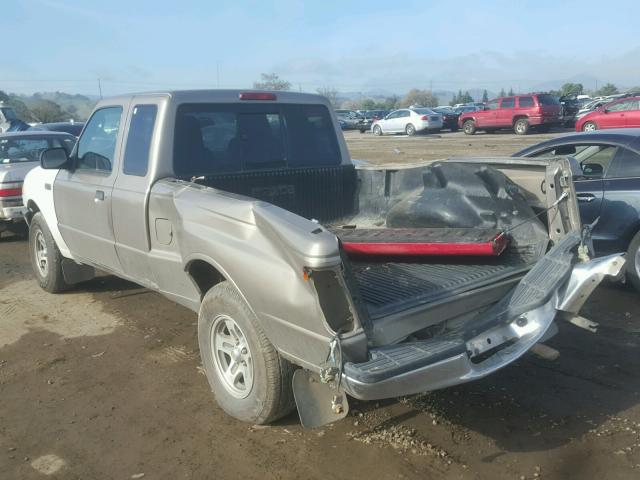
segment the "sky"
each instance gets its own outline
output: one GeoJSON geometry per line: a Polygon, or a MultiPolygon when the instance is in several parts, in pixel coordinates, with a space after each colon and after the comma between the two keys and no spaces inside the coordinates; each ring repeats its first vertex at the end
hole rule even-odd
{"type": "Polygon", "coordinates": [[[291,82],[294,90],[313,91],[324,86],[344,92],[403,93],[413,87],[452,90],[482,88],[497,91],[501,88],[524,91],[553,82],[579,80],[589,89],[605,81],[628,87],[640,85],[640,43],[636,2],[631,1],[551,0],[469,1],[370,1],[325,0],[319,1],[121,0],[0,0],[2,41],[2,59],[0,69],[0,90],[21,93],[58,90],[71,93],[98,94],[98,78],[104,95],[136,91],[189,88],[248,88],[265,72],[272,72],[291,82]]]}

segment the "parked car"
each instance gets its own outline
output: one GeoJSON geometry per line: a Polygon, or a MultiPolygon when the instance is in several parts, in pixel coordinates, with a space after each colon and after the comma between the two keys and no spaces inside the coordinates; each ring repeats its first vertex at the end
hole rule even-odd
{"type": "Polygon", "coordinates": [[[453,132],[458,131],[458,119],[460,114],[455,111],[452,107],[443,106],[441,107],[436,107],[432,108],[433,111],[442,115],[443,120],[443,124],[442,129],[447,129],[453,132]]]}
{"type": "Polygon", "coordinates": [[[0,133],[9,132],[24,131],[29,129],[29,125],[20,119],[18,117],[13,107],[4,103],[5,102],[0,102],[0,133]]]}
{"type": "Polygon", "coordinates": [[[531,157],[563,157],[569,154],[581,163],[583,174],[573,179],[583,224],[590,224],[599,219],[593,231],[593,242],[596,254],[600,256],[619,251],[627,251],[627,276],[636,289],[640,290],[640,129],[625,129],[573,134],[563,136],[531,146],[514,154],[514,156],[531,157]]]}
{"type": "Polygon", "coordinates": [[[41,153],[41,166],[28,173],[24,186],[32,269],[42,289],[55,294],[94,276],[94,268],[128,279],[164,295],[198,314],[198,337],[203,368],[219,405],[232,416],[253,423],[269,423],[293,411],[295,399],[303,425],[318,426],[348,415],[347,394],[363,400],[390,398],[442,388],[484,377],[511,363],[556,331],[553,323],[558,310],[574,316],[604,275],[615,275],[625,263],[621,256],[577,263],[577,248],[583,239],[572,184],[572,163],[564,159],[524,164],[517,158],[519,186],[499,169],[513,170],[514,159],[495,159],[490,167],[483,159],[422,165],[354,168],[326,97],[291,92],[201,91],[125,95],[99,101],[70,156],[65,148],[51,148],[41,153]],[[534,214],[534,207],[552,211],[546,224],[534,214]],[[558,185],[553,193],[545,193],[538,187],[544,183],[558,185]]]}
{"type": "Polygon", "coordinates": [[[433,131],[439,131],[443,125],[443,119],[442,115],[428,108],[406,108],[393,111],[383,119],[375,121],[371,128],[374,135],[381,135],[391,133],[404,133],[410,136],[420,132],[433,131]]]}
{"type": "Polygon", "coordinates": [[[373,121],[369,121],[363,116],[354,111],[348,110],[335,110],[338,120],[344,122],[345,127],[342,129],[347,130],[358,130],[362,133],[364,133],[370,129],[372,122],[373,121]]]}
{"type": "Polygon", "coordinates": [[[453,107],[454,111],[459,115],[463,113],[480,111],[484,109],[484,107],[473,105],[468,105],[464,106],[461,106],[453,107]]]}
{"type": "Polygon", "coordinates": [[[577,121],[583,117],[590,112],[594,111],[600,107],[609,103],[615,99],[607,97],[603,98],[592,100],[583,105],[578,111],[575,116],[575,121],[577,121]]]}
{"type": "Polygon", "coordinates": [[[9,132],[0,134],[0,234],[4,231],[8,230],[16,232],[24,229],[25,224],[23,219],[24,207],[22,197],[22,191],[23,181],[27,172],[39,165],[39,157],[41,152],[48,148],[61,147],[70,153],[75,143],[75,137],[67,134],[59,133],[33,132],[28,131],[24,132],[9,132]]]}
{"type": "Polygon", "coordinates": [[[54,131],[68,133],[78,138],[84,126],[84,122],[56,122],[54,123],[48,123],[35,125],[30,128],[32,130],[37,130],[54,131]]]}
{"type": "Polygon", "coordinates": [[[636,128],[640,127],[640,96],[636,97],[624,97],[599,107],[595,110],[581,117],[576,123],[575,127],[576,131],[592,131],[600,129],[623,128],[636,128]]]}
{"type": "Polygon", "coordinates": [[[502,97],[489,101],[482,111],[462,113],[458,120],[459,126],[464,130],[465,134],[472,135],[481,130],[489,132],[501,129],[513,129],[517,135],[526,135],[532,127],[544,132],[548,131],[552,126],[560,125],[562,121],[560,104],[557,98],[549,94],[528,94],[508,97],[502,97]]]}

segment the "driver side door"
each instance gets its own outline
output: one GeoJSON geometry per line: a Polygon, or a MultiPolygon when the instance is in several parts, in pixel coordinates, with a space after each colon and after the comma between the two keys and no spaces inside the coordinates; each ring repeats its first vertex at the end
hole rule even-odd
{"type": "Polygon", "coordinates": [[[122,271],[116,251],[111,209],[111,197],[117,172],[117,160],[120,156],[120,152],[123,121],[122,117],[127,105],[122,104],[100,108],[95,111],[87,123],[71,157],[73,167],[69,170],[61,170],[54,181],[54,202],[60,233],[74,256],[97,267],[117,273],[122,271]]]}

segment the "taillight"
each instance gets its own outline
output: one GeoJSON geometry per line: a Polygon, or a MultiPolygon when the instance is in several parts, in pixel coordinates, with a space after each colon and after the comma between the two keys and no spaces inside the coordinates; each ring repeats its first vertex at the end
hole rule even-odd
{"type": "Polygon", "coordinates": [[[22,183],[2,183],[0,186],[0,198],[12,197],[21,196],[22,194],[22,183]]]}
{"type": "Polygon", "coordinates": [[[430,118],[426,115],[425,115],[421,117],[422,118],[420,119],[425,121],[429,119],[430,118]]]}
{"type": "Polygon", "coordinates": [[[277,100],[277,96],[273,93],[263,92],[244,92],[239,94],[239,100],[256,100],[265,101],[263,100],[270,101],[277,100]]]}

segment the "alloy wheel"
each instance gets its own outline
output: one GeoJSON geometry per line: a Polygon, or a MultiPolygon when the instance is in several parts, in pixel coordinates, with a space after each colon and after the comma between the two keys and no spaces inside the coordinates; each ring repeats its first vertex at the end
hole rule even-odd
{"type": "Polygon", "coordinates": [[[250,393],[253,386],[254,370],[250,348],[246,337],[237,323],[230,317],[226,315],[219,315],[213,322],[211,327],[210,342],[217,373],[227,391],[234,397],[239,399],[246,398],[250,393]]]}

